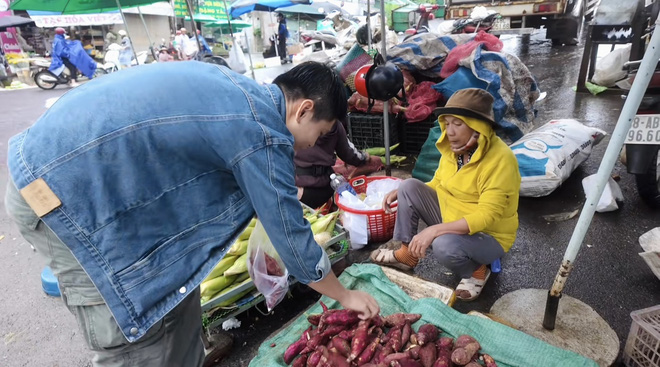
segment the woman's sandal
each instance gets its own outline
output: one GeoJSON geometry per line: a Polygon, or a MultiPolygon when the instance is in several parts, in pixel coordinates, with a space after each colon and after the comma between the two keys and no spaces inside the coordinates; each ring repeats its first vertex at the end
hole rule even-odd
{"type": "Polygon", "coordinates": [[[462,279],[459,284],[456,288],[456,298],[462,301],[472,301],[478,298],[484,286],[491,274],[491,270],[487,268],[487,272],[484,280],[474,278],[474,277],[462,279]],[[466,291],[471,295],[468,297],[459,297],[459,291],[466,291]]]}
{"type": "Polygon", "coordinates": [[[413,268],[410,266],[402,263],[397,260],[394,255],[394,250],[388,249],[377,249],[372,252],[370,256],[371,261],[376,264],[388,266],[400,269],[406,271],[411,271],[413,268]]]}

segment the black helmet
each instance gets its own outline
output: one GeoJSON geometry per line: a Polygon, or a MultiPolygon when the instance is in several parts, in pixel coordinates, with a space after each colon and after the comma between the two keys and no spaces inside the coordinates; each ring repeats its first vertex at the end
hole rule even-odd
{"type": "Polygon", "coordinates": [[[403,75],[400,69],[392,63],[388,62],[383,65],[375,65],[370,71],[367,76],[367,88],[370,98],[382,101],[386,101],[397,96],[398,93],[403,89],[404,81],[403,75]]]}

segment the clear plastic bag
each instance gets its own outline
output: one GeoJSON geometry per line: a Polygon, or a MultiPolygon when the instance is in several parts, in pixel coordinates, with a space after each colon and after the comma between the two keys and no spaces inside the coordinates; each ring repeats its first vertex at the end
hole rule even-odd
{"type": "Polygon", "coordinates": [[[289,287],[288,277],[289,273],[265,231],[259,220],[257,223],[250,237],[247,251],[248,255],[247,267],[250,275],[258,291],[264,295],[269,312],[282,300],[288,291],[289,287]]]}

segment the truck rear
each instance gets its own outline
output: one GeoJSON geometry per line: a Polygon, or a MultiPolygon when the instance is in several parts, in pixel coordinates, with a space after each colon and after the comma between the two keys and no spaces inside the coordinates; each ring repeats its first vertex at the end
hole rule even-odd
{"type": "Polygon", "coordinates": [[[496,0],[489,1],[483,0],[446,0],[446,8],[445,19],[455,19],[469,17],[473,7],[482,6],[499,13],[502,17],[496,20],[491,33],[496,34],[529,34],[534,29],[538,29],[543,26],[547,29],[546,38],[551,39],[554,44],[576,44],[586,10],[586,0],[508,0],[504,1],[496,0]]]}

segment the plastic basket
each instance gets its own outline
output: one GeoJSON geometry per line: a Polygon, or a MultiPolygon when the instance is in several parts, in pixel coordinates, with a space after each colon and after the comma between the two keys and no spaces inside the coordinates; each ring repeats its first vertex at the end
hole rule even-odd
{"type": "Polygon", "coordinates": [[[402,152],[408,154],[419,154],[429,135],[430,129],[436,126],[438,126],[436,117],[431,119],[414,123],[405,123],[401,124],[401,132],[400,134],[401,138],[402,152]]]}
{"type": "MultiPolygon", "coordinates": [[[[339,201],[339,196],[335,192],[335,202],[338,207],[348,213],[363,215],[367,215],[367,223],[369,238],[369,242],[385,242],[390,240],[393,236],[396,217],[396,212],[386,214],[384,210],[380,209],[370,210],[363,210],[355,209],[342,205],[339,201]]],[[[401,181],[399,178],[386,176],[375,176],[371,177],[359,176],[349,181],[358,194],[366,193],[367,187],[370,182],[383,179],[393,179],[401,181]]],[[[395,202],[391,207],[395,209],[397,205],[395,202]]]]}
{"type": "MultiPolygon", "coordinates": [[[[352,142],[357,149],[364,149],[372,147],[385,147],[384,136],[383,114],[373,114],[357,113],[351,112],[349,115],[349,135],[352,142]]],[[[390,114],[389,117],[390,132],[389,141],[390,146],[399,142],[399,135],[396,115],[390,114]]]]}
{"type": "Polygon", "coordinates": [[[631,312],[632,323],[631,328],[624,351],[624,364],[628,367],[656,367],[660,366],[660,305],[653,307],[631,312]]]}

